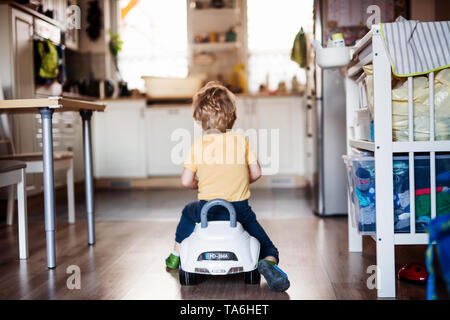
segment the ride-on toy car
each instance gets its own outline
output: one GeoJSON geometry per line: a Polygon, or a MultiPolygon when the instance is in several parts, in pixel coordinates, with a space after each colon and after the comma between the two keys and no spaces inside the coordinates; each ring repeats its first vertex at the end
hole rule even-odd
{"type": "Polygon", "coordinates": [[[223,275],[239,273],[244,273],[245,282],[249,284],[260,284],[260,275],[257,268],[260,250],[260,244],[258,240],[247,233],[236,219],[236,213],[232,204],[227,201],[220,199],[215,199],[207,202],[203,207],[201,211],[201,224],[197,223],[193,232],[190,236],[181,242],[180,247],[180,257],[179,278],[181,285],[191,285],[197,283],[197,274],[216,275],[223,275]],[[223,206],[228,210],[230,217],[230,221],[207,221],[207,213],[213,206],[223,206]]]}

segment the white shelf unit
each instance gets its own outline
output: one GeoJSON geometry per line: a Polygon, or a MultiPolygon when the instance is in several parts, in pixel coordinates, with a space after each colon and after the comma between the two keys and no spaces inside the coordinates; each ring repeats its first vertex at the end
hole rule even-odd
{"type": "Polygon", "coordinates": [[[236,64],[241,63],[247,64],[247,4],[246,0],[236,0],[234,8],[211,8],[195,9],[195,0],[187,0],[188,52],[189,70],[192,75],[200,74],[206,76],[208,80],[217,80],[220,76],[227,78],[234,68],[236,64]],[[235,27],[237,34],[237,40],[234,42],[220,42],[217,35],[217,42],[197,43],[194,38],[198,35],[205,36],[211,32],[224,33],[228,31],[232,26],[235,27]],[[207,54],[212,58],[212,62],[206,65],[200,63],[196,63],[196,57],[200,54],[207,54]]]}
{"type": "MultiPolygon", "coordinates": [[[[430,127],[430,141],[414,141],[413,90],[413,77],[408,77],[408,100],[409,142],[393,142],[392,136],[391,64],[389,54],[386,49],[382,35],[380,25],[374,25],[371,31],[357,43],[353,49],[353,58],[357,63],[347,70],[346,85],[347,141],[347,154],[353,154],[354,149],[374,152],[375,161],[376,235],[371,237],[376,243],[377,283],[377,291],[378,297],[396,297],[395,245],[412,245],[428,243],[428,233],[416,233],[415,226],[415,192],[410,193],[410,233],[394,233],[393,182],[393,155],[397,153],[407,153],[409,157],[409,183],[410,191],[414,189],[414,152],[425,152],[430,154],[431,213],[431,218],[436,217],[436,193],[435,152],[450,152],[450,141],[434,141],[435,134],[434,123],[434,72],[429,73],[430,127]],[[356,140],[352,139],[351,127],[355,110],[359,102],[359,82],[365,78],[359,74],[363,71],[361,66],[373,62],[374,118],[374,142],[356,140]],[[364,48],[368,48],[372,44],[372,50],[371,54],[358,61],[358,55],[364,48]]],[[[352,225],[351,219],[348,219],[349,247],[349,252],[362,252],[362,237],[352,225]]]]}

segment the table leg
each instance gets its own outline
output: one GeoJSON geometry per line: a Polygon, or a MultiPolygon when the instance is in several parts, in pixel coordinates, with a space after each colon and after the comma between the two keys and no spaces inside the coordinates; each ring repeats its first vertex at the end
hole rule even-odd
{"type": "Polygon", "coordinates": [[[93,179],[92,151],[91,142],[91,130],[90,123],[92,115],[92,110],[81,110],[80,112],[83,122],[83,135],[84,157],[85,185],[86,207],[87,214],[88,236],[88,244],[91,245],[95,244],[95,236],[94,213],[94,202],[93,179]]]}
{"type": "Polygon", "coordinates": [[[40,108],[39,111],[41,115],[42,125],[42,140],[43,162],[44,197],[45,219],[46,242],[47,264],[48,268],[56,268],[55,239],[55,228],[54,199],[54,179],[53,156],[52,120],[53,110],[48,108],[40,108]]]}

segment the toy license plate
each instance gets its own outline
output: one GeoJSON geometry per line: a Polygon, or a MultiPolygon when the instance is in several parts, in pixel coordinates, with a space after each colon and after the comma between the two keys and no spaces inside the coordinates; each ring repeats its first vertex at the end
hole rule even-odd
{"type": "Polygon", "coordinates": [[[222,261],[226,260],[230,261],[237,261],[237,258],[235,254],[231,252],[204,252],[198,257],[198,261],[209,260],[222,261]]]}

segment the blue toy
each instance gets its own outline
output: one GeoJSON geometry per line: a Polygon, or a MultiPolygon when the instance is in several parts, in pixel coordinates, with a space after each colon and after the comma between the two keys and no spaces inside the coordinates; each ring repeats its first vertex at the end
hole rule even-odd
{"type": "Polygon", "coordinates": [[[375,216],[376,218],[375,209],[375,193],[374,178],[372,173],[367,169],[359,166],[355,173],[355,194],[358,200],[359,205],[358,224],[359,231],[364,232],[374,232],[376,225],[375,216]]]}
{"type": "Polygon", "coordinates": [[[426,265],[429,275],[427,285],[427,300],[434,300],[438,299],[435,287],[435,275],[436,273],[434,269],[434,253],[433,242],[436,242],[436,249],[439,261],[440,268],[446,285],[447,290],[450,294],[450,213],[433,219],[430,223],[427,230],[429,234],[429,244],[426,253],[426,265]]]}

